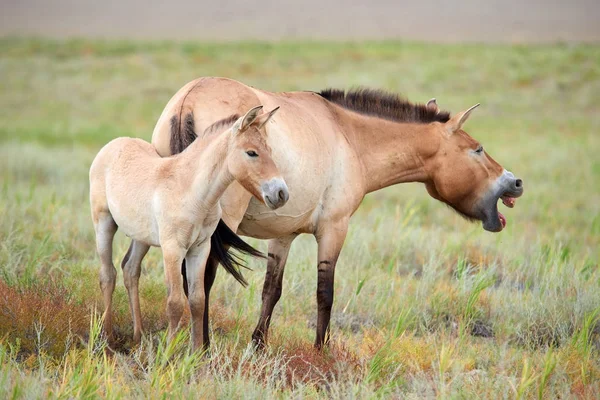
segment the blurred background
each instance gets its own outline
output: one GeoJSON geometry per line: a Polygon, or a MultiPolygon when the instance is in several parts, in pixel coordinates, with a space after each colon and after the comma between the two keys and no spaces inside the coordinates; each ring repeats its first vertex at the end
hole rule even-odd
{"type": "Polygon", "coordinates": [[[567,42],[596,41],[600,40],[600,2],[593,0],[562,1],[558,0],[475,0],[445,1],[441,0],[409,1],[376,0],[368,1],[327,0],[279,1],[268,0],[259,2],[241,0],[217,1],[182,0],[164,1],[157,0],[99,1],[57,0],[2,0],[0,20],[0,35],[38,35],[56,37],[72,37],[213,40],[350,39],[404,39],[440,42],[567,42]]]}

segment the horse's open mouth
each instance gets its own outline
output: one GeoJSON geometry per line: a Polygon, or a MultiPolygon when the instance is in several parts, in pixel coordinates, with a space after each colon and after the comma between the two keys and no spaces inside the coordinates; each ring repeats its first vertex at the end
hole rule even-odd
{"type": "Polygon", "coordinates": [[[513,174],[505,170],[501,176],[496,180],[480,204],[481,216],[481,220],[483,224],[483,228],[487,231],[492,232],[500,232],[506,227],[507,223],[506,217],[498,211],[498,200],[502,200],[502,203],[509,208],[513,208],[517,198],[523,194],[523,183],[521,179],[515,178],[513,174]]]}
{"type": "MultiPolygon", "coordinates": [[[[514,197],[505,196],[501,196],[502,203],[509,208],[513,208],[517,199],[514,197]]],[[[498,211],[498,217],[502,226],[502,229],[506,227],[507,221],[504,215],[498,211]]]]}
{"type": "Polygon", "coordinates": [[[484,208],[482,221],[484,229],[491,232],[500,232],[507,226],[507,219],[498,209],[498,200],[501,200],[504,205],[509,208],[513,208],[515,206],[516,200],[522,193],[507,192],[499,197],[490,197],[485,208],[484,208]]]}

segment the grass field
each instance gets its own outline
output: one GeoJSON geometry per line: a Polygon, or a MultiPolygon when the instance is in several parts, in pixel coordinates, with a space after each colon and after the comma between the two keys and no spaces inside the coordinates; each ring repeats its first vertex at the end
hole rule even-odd
{"type": "MultiPolygon", "coordinates": [[[[600,398],[600,46],[566,46],[429,45],[398,42],[350,44],[304,43],[261,44],[257,43],[215,44],[152,42],[51,41],[0,38],[0,398],[184,397],[188,398],[387,397],[428,398],[600,398]],[[420,185],[400,185],[369,195],[355,216],[337,269],[331,347],[320,354],[312,350],[316,317],[316,246],[312,237],[302,237],[293,245],[284,280],[284,294],[276,309],[267,351],[255,353],[249,346],[251,332],[258,317],[265,264],[250,259],[249,286],[246,290],[220,271],[212,297],[212,351],[207,357],[190,354],[186,331],[171,346],[164,343],[166,291],[159,250],[153,249],[146,258],[141,281],[142,310],[146,335],[140,347],[107,358],[96,312],[102,306],[97,278],[98,267],[88,203],[88,168],[99,147],[116,136],[137,136],[149,140],[155,122],[172,94],[188,81],[203,75],[227,76],[267,90],[315,90],[327,87],[373,86],[400,92],[416,102],[436,97],[441,107],[455,112],[482,102],[465,127],[495,159],[525,180],[525,195],[506,214],[509,226],[500,234],[485,233],[479,224],[469,224],[432,199],[420,185]]],[[[116,293],[116,328],[126,350],[132,331],[126,294],[119,275],[116,293]]],[[[124,254],[129,242],[120,234],[115,241],[116,264],[124,254]]],[[[266,244],[249,240],[264,251],[266,244]]]]}

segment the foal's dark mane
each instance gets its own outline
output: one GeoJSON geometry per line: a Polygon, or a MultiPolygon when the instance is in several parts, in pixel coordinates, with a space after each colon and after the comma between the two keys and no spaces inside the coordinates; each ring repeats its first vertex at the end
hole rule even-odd
{"type": "Polygon", "coordinates": [[[366,115],[375,116],[388,120],[397,122],[414,123],[447,122],[450,118],[450,113],[446,111],[437,111],[428,107],[424,104],[411,103],[406,99],[397,94],[381,90],[366,88],[357,88],[346,91],[338,89],[329,88],[317,93],[322,97],[329,101],[347,109],[366,115]]]}
{"type": "Polygon", "coordinates": [[[207,127],[204,131],[204,136],[213,133],[222,131],[234,124],[241,116],[237,114],[233,114],[229,116],[218,121],[207,127]]]}
{"type": "MultiPolygon", "coordinates": [[[[197,137],[193,115],[191,112],[185,116],[183,127],[176,115],[171,118],[171,135],[170,146],[171,154],[174,155],[184,151],[197,137]]],[[[232,114],[232,115],[217,121],[212,124],[205,129],[203,136],[205,136],[216,132],[220,132],[229,127],[239,118],[239,114],[232,114]]]]}

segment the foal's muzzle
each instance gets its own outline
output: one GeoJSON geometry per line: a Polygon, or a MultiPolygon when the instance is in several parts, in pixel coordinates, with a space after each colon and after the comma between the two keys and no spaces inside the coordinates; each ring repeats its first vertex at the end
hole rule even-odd
{"type": "Polygon", "coordinates": [[[285,182],[282,178],[275,178],[263,183],[261,186],[262,196],[265,203],[268,207],[272,209],[276,209],[281,207],[288,201],[289,197],[289,193],[288,188],[285,182]]]}

